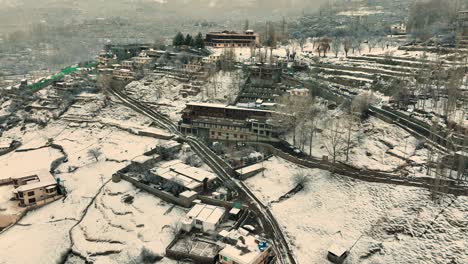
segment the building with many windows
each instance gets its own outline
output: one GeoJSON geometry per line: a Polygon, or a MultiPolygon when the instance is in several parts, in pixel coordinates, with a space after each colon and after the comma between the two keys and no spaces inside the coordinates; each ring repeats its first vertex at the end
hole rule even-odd
{"type": "Polygon", "coordinates": [[[254,47],[260,44],[260,39],[258,34],[251,30],[247,30],[243,33],[239,33],[231,31],[213,32],[207,33],[205,39],[205,45],[215,48],[238,47],[254,47]]]}
{"type": "Polygon", "coordinates": [[[182,114],[182,120],[180,123],[179,128],[182,133],[213,140],[238,141],[278,141],[281,134],[285,132],[285,128],[278,119],[274,119],[275,113],[274,111],[251,108],[244,108],[222,104],[200,103],[188,103],[182,114]]]}
{"type": "Polygon", "coordinates": [[[54,177],[48,172],[44,171],[36,174],[11,178],[13,184],[15,188],[13,192],[14,194],[14,198],[19,201],[19,206],[28,206],[35,205],[39,203],[44,204],[48,202],[53,200],[58,194],[58,184],[54,177]]]}

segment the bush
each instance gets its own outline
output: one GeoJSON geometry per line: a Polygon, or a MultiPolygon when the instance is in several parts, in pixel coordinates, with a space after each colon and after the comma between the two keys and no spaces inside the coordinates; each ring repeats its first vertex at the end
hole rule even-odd
{"type": "Polygon", "coordinates": [[[202,161],[197,155],[193,154],[190,154],[184,158],[184,163],[193,167],[199,167],[201,166],[203,162],[202,161]]]}
{"type": "Polygon", "coordinates": [[[154,253],[148,249],[144,247],[143,247],[139,256],[139,263],[151,263],[151,264],[161,260],[163,257],[158,255],[154,253]]]}
{"type": "Polygon", "coordinates": [[[293,179],[293,183],[295,188],[300,187],[304,189],[306,189],[309,187],[311,180],[309,176],[302,172],[297,172],[299,173],[294,174],[293,179]]]}

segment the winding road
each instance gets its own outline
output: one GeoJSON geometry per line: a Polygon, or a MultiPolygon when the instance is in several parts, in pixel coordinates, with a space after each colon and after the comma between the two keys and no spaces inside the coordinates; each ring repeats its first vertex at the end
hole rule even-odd
{"type": "Polygon", "coordinates": [[[257,217],[266,235],[273,242],[278,262],[285,264],[296,264],[297,261],[283,232],[281,227],[272,214],[268,207],[263,204],[250,190],[242,181],[237,180],[235,171],[223,160],[219,157],[209,148],[205,144],[195,137],[187,137],[178,131],[178,126],[175,124],[166,116],[153,110],[127,95],[118,88],[113,87],[109,87],[109,92],[121,100],[124,105],[150,118],[160,127],[168,130],[190,145],[193,151],[198,154],[213,171],[217,173],[222,182],[229,188],[238,194],[237,198],[245,204],[257,217]]]}

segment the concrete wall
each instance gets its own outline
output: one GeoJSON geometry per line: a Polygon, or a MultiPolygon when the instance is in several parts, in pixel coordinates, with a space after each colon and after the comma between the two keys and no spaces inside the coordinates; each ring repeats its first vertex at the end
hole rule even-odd
{"type": "Polygon", "coordinates": [[[177,251],[171,248],[174,246],[174,245],[178,240],[177,236],[169,245],[166,249],[166,257],[176,260],[179,260],[190,259],[196,262],[193,263],[202,264],[214,264],[216,258],[214,258],[204,257],[188,253],[187,252],[177,251]]]}
{"type": "Polygon", "coordinates": [[[167,202],[175,204],[184,207],[189,208],[192,204],[192,200],[188,200],[180,197],[176,197],[164,191],[153,188],[134,179],[133,178],[120,173],[117,173],[113,175],[113,181],[118,183],[119,179],[121,179],[127,181],[131,183],[135,186],[152,194],[167,202]]]}

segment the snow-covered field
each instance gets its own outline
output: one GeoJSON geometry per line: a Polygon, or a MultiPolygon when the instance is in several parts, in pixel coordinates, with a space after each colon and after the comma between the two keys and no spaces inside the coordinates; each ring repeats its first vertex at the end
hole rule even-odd
{"type": "MultiPolygon", "coordinates": [[[[56,263],[70,247],[69,229],[74,228],[72,234],[75,242],[73,250],[98,263],[122,263],[137,260],[142,248],[145,247],[156,254],[163,255],[165,248],[171,240],[169,226],[185,212],[175,208],[148,194],[140,192],[131,185],[124,182],[117,183],[109,182],[102,192],[98,192],[102,185],[109,181],[113,173],[127,165],[129,161],[157,145],[160,141],[153,138],[136,136],[125,131],[98,123],[84,123],[76,127],[70,122],[58,120],[41,129],[31,125],[24,131],[15,128],[4,133],[4,136],[15,136],[23,141],[22,149],[36,148],[44,145],[50,137],[55,143],[62,146],[68,155],[68,161],[59,167],[56,176],[60,178],[68,191],[67,197],[28,213],[18,224],[0,235],[0,263],[35,263],[56,263]],[[88,149],[97,148],[103,153],[97,161],[88,155],[88,149]],[[84,214],[85,210],[96,194],[96,199],[79,225],[73,227],[84,214]],[[127,194],[134,196],[134,200],[131,205],[122,202],[122,197],[127,194]],[[78,168],[70,173],[69,168],[78,168]]],[[[25,152],[14,152],[1,157],[1,169],[7,173],[24,173],[34,170],[50,168],[51,161],[61,156],[59,152],[49,147],[25,152]]],[[[128,121],[138,124],[145,123],[145,119],[122,108],[115,108],[112,115],[110,109],[104,109],[102,115],[108,118],[113,117],[117,119],[128,114],[133,117],[128,121]]],[[[5,193],[12,191],[3,185],[0,191],[2,198],[6,197],[5,193]]],[[[78,258],[72,258],[70,262],[75,263],[78,258]]]]}
{"type": "Polygon", "coordinates": [[[316,169],[304,169],[275,157],[271,161],[265,162],[265,178],[260,174],[246,181],[248,186],[266,202],[276,200],[293,187],[292,176],[298,171],[303,170],[311,179],[310,186],[307,191],[302,191],[282,202],[271,204],[272,212],[283,227],[292,245],[299,263],[326,263],[326,252],[333,243],[349,247],[362,236],[353,249],[346,263],[451,263],[467,263],[468,228],[468,199],[464,197],[446,197],[439,204],[431,201],[429,192],[423,189],[362,182],[338,176],[316,169]]]}

